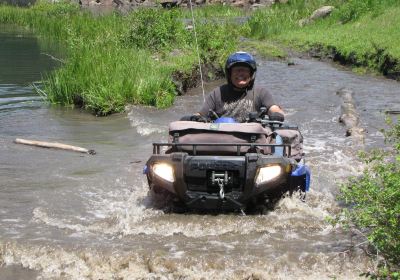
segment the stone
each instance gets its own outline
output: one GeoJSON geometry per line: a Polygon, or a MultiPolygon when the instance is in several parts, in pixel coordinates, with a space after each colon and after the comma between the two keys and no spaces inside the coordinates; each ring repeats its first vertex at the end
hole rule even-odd
{"type": "Polygon", "coordinates": [[[244,0],[240,0],[238,1],[231,4],[231,5],[235,7],[243,7],[247,4],[246,3],[244,0]]]}
{"type": "Polygon", "coordinates": [[[320,18],[324,18],[330,15],[334,8],[333,6],[324,6],[318,9],[313,12],[309,19],[311,20],[315,20],[320,18]]]}
{"type": "Polygon", "coordinates": [[[330,15],[330,14],[334,9],[334,7],[332,6],[324,6],[314,11],[310,17],[308,18],[303,19],[299,20],[298,25],[302,27],[306,25],[311,23],[317,19],[322,18],[324,18],[330,15]]]}
{"type": "Polygon", "coordinates": [[[251,9],[256,10],[256,9],[265,8],[266,6],[262,4],[253,4],[252,6],[251,4],[251,9]]]}

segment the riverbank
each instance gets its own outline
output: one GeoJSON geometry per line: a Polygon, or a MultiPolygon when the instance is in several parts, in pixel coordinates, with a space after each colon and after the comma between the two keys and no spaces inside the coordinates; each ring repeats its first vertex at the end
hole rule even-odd
{"type": "Polygon", "coordinates": [[[377,1],[370,1],[352,0],[343,4],[339,1],[313,1],[307,2],[294,0],[287,5],[274,5],[271,9],[255,11],[249,21],[250,36],[255,39],[276,42],[301,52],[307,52],[310,56],[325,59],[331,59],[336,62],[353,68],[356,73],[377,73],[396,80],[400,80],[400,2],[391,0],[377,1]],[[320,7],[331,8],[331,12],[315,18],[316,12],[320,7]]]}
{"type": "Polygon", "coordinates": [[[124,111],[127,104],[141,104],[164,108],[172,105],[178,92],[198,84],[198,55],[196,51],[198,42],[200,60],[205,67],[203,73],[206,80],[220,77],[222,66],[227,55],[237,49],[238,36],[243,30],[239,23],[228,20],[242,12],[229,7],[206,8],[196,12],[198,23],[196,27],[197,38],[195,38],[192,22],[183,20],[189,17],[189,11],[177,10],[138,9],[127,15],[113,13],[100,16],[95,16],[86,11],[82,11],[78,5],[64,3],[52,4],[41,2],[30,8],[0,7],[0,23],[21,25],[35,31],[40,37],[57,41],[64,45],[66,55],[60,68],[43,78],[43,88],[37,91],[52,103],[81,107],[99,116],[124,111]],[[205,17],[214,17],[216,14],[224,20],[212,21],[200,20],[205,17]]]}
{"type": "MultiPolygon", "coordinates": [[[[199,72],[196,41],[190,11],[186,9],[137,9],[128,14],[113,13],[97,16],[80,9],[78,5],[64,3],[52,4],[40,2],[28,9],[0,6],[0,23],[10,23],[28,27],[41,36],[61,42],[66,48],[66,57],[60,68],[44,78],[44,88],[38,91],[52,103],[81,107],[99,116],[124,111],[127,104],[144,104],[162,108],[171,106],[176,95],[182,94],[188,89],[199,85],[199,72]]],[[[294,0],[284,4],[277,4],[251,12],[228,6],[207,6],[195,9],[198,43],[204,78],[210,80],[221,77],[225,58],[230,53],[238,49],[250,50],[264,57],[287,59],[289,55],[285,49],[292,49],[322,59],[329,59],[351,67],[358,73],[374,72],[390,78],[399,79],[400,73],[400,4],[391,0],[364,3],[360,0],[353,0],[345,4],[338,0],[305,2],[294,0]],[[310,19],[312,12],[325,5],[331,5],[332,11],[319,18],[310,19]]]]}

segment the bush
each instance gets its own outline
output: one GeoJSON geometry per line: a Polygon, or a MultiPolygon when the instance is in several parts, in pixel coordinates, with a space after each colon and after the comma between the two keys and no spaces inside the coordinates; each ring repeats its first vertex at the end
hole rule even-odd
{"type": "Polygon", "coordinates": [[[387,141],[393,145],[391,151],[374,150],[368,154],[364,153],[362,158],[367,167],[360,178],[351,178],[348,183],[342,186],[340,198],[349,206],[342,211],[340,218],[341,223],[347,226],[354,226],[361,229],[370,243],[380,256],[384,258],[384,267],[373,275],[374,277],[381,278],[389,277],[399,279],[400,247],[400,125],[398,121],[389,131],[385,133],[387,141]]]}

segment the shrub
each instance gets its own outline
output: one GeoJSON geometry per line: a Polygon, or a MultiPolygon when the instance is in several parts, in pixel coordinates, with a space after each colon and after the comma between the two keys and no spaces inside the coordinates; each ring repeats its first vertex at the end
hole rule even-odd
{"type": "Polygon", "coordinates": [[[362,158],[367,167],[360,178],[351,178],[341,189],[340,199],[349,206],[342,211],[340,218],[341,223],[347,226],[354,226],[361,229],[370,243],[380,256],[384,257],[384,266],[372,276],[379,278],[391,277],[397,279],[399,275],[400,251],[400,124],[398,121],[386,134],[387,142],[392,144],[391,151],[375,150],[368,154],[366,153],[362,154],[362,158]]]}

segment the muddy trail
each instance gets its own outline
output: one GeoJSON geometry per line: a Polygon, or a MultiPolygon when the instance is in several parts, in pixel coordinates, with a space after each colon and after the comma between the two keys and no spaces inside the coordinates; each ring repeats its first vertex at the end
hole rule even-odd
{"type": "MultiPolygon", "coordinates": [[[[357,149],[345,135],[345,129],[339,122],[341,98],[335,93],[343,87],[354,91],[355,104],[360,117],[360,126],[366,129],[365,148],[383,146],[383,137],[380,131],[384,126],[385,110],[399,110],[399,84],[394,81],[365,76],[358,76],[342,68],[318,61],[293,58],[295,65],[289,67],[286,63],[260,60],[256,83],[266,86],[286,111],[288,122],[299,125],[305,140],[306,160],[312,171],[311,189],[305,203],[296,198],[284,198],[274,210],[264,215],[241,216],[237,214],[204,215],[192,214],[167,214],[154,206],[157,202],[148,197],[148,188],[142,169],[152,150],[151,142],[166,140],[168,123],[197,110],[202,102],[201,89],[194,89],[184,96],[178,97],[174,107],[161,111],[150,107],[131,107],[128,113],[99,118],[78,110],[48,106],[34,92],[31,83],[40,79],[40,74],[56,66],[49,57],[43,56],[35,38],[14,32],[0,33],[0,70],[1,76],[0,87],[0,279],[243,279],[358,279],[360,273],[373,266],[361,247],[353,247],[364,241],[362,236],[352,235],[327,223],[325,218],[336,213],[340,207],[335,199],[340,183],[349,176],[358,174],[362,167],[356,156],[357,149]],[[17,137],[21,138],[60,142],[97,150],[96,156],[13,144],[17,137]],[[26,72],[8,70],[20,55],[14,44],[24,44],[20,51],[30,50],[29,59],[18,66],[26,72]],[[14,49],[13,54],[4,56],[5,50],[14,49]]],[[[218,81],[207,85],[208,90],[224,81],[218,81]]]]}

